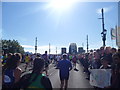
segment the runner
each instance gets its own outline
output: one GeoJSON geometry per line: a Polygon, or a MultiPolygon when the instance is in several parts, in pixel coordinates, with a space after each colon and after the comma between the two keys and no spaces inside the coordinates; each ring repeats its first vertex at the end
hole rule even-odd
{"type": "Polygon", "coordinates": [[[78,70],[76,68],[77,58],[75,54],[73,57],[73,66],[75,67],[74,70],[78,70]]]}
{"type": "Polygon", "coordinates": [[[21,60],[21,55],[19,54],[14,54],[16,55],[12,55],[9,59],[8,61],[7,59],[6,66],[4,68],[2,76],[2,82],[3,80],[2,86],[3,90],[5,89],[9,89],[10,90],[10,88],[16,88],[14,87],[15,83],[17,83],[20,79],[20,77],[22,73],[22,71],[18,66],[21,60]]]}
{"type": "Polygon", "coordinates": [[[42,56],[45,61],[45,70],[47,77],[48,75],[48,71],[49,65],[49,61],[47,53],[47,51],[44,52],[46,53],[42,55],[44,56],[42,56]]]}
{"type": "Polygon", "coordinates": [[[72,65],[70,61],[68,60],[67,59],[67,54],[63,54],[63,60],[59,61],[58,63],[58,67],[60,72],[59,73],[61,84],[60,88],[63,89],[65,85],[65,89],[67,89],[69,77],[69,71],[72,70],[72,65]]]}
{"type": "Polygon", "coordinates": [[[34,61],[33,64],[33,69],[32,73],[29,73],[23,76],[20,81],[19,84],[20,89],[25,89],[32,90],[36,89],[34,90],[52,90],[52,86],[49,78],[44,75],[43,73],[44,67],[44,59],[41,58],[40,55],[37,55],[37,56],[34,61]]]}

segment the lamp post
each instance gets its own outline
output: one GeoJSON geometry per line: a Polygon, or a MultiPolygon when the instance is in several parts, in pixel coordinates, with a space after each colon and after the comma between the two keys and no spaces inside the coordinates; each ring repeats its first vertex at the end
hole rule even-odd
{"type": "Polygon", "coordinates": [[[88,34],[87,36],[87,54],[88,52],[89,47],[88,40],[88,34]]]}
{"type": "Polygon", "coordinates": [[[103,31],[101,32],[103,43],[103,47],[105,47],[107,45],[105,44],[107,31],[104,27],[104,12],[103,7],[101,10],[102,14],[102,18],[100,18],[98,19],[102,19],[102,25],[103,31]]]}
{"type": "Polygon", "coordinates": [[[37,54],[37,38],[36,36],[35,47],[35,54],[37,54]]]}

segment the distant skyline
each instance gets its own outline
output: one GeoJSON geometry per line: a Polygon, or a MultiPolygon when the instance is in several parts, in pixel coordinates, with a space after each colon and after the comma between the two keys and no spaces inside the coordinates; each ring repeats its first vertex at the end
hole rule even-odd
{"type": "Polygon", "coordinates": [[[13,39],[18,40],[19,43],[24,47],[25,51],[33,52],[34,54],[35,50],[34,48],[35,46],[35,39],[37,36],[38,40],[38,52],[42,54],[46,51],[50,52],[49,51],[49,42],[51,46],[51,53],[56,53],[56,46],[57,48],[57,52],[61,54],[61,48],[63,47],[67,47],[67,52],[70,50],[68,50],[70,43],[76,43],[78,48],[84,46],[85,51],[86,49],[86,37],[88,34],[89,40],[89,49],[96,49],[101,47],[102,45],[102,40],[101,36],[102,28],[102,23],[100,19],[97,18],[101,18],[101,9],[104,8],[105,25],[105,29],[107,29],[107,35],[106,46],[112,46],[116,47],[115,41],[111,42],[110,30],[111,28],[115,28],[115,27],[118,23],[118,3],[116,2],[74,2],[70,3],[66,2],[65,6],[63,1],[60,7],[52,5],[54,4],[49,4],[52,2],[3,2],[2,5],[2,39],[13,39]]]}

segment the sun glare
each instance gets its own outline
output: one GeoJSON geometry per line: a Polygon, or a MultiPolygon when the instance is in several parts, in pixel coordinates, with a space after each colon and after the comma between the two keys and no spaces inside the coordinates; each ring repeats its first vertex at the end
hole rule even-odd
{"type": "Polygon", "coordinates": [[[51,0],[48,6],[50,8],[52,8],[57,11],[61,11],[68,10],[73,4],[75,0],[51,0]]]}

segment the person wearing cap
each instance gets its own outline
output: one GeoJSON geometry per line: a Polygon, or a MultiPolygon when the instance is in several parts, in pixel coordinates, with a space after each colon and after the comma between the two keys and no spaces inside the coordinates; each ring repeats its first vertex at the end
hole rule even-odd
{"type": "Polygon", "coordinates": [[[67,89],[69,76],[69,71],[73,70],[72,69],[72,65],[70,61],[71,60],[67,60],[67,54],[63,54],[63,59],[59,61],[57,66],[59,70],[59,73],[61,84],[60,88],[63,89],[64,85],[66,90],[67,89]]]}
{"type": "Polygon", "coordinates": [[[111,66],[107,63],[109,63],[109,58],[107,57],[102,57],[101,60],[101,64],[102,64],[100,68],[101,69],[111,69],[111,66]]]}

